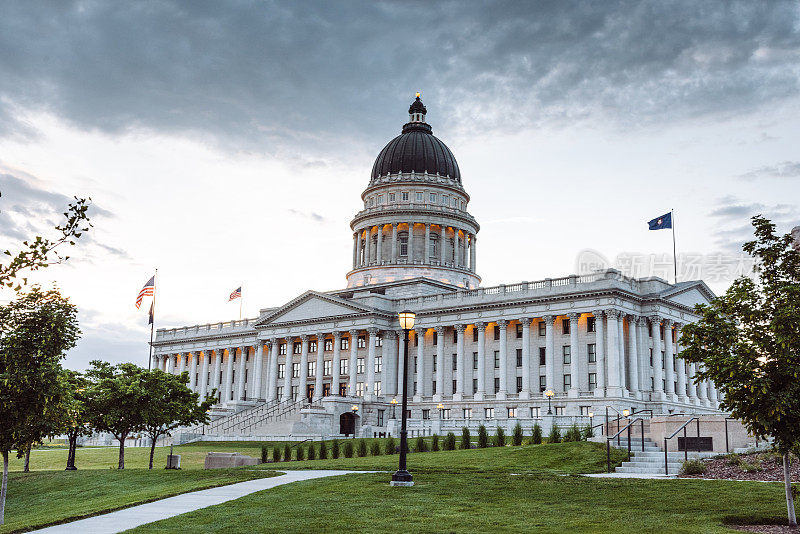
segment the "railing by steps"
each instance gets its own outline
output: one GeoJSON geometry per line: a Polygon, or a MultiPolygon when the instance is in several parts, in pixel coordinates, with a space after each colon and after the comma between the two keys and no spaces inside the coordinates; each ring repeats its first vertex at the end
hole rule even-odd
{"type": "Polygon", "coordinates": [[[186,431],[190,433],[201,434],[223,434],[248,430],[257,425],[279,420],[288,415],[297,412],[305,404],[303,400],[290,400],[271,401],[222,418],[205,425],[199,425],[186,431]]]}
{"type": "Polygon", "coordinates": [[[627,453],[628,461],[631,461],[631,428],[639,421],[641,425],[641,437],[642,451],[644,451],[645,433],[645,418],[637,417],[630,420],[627,425],[617,431],[614,435],[608,436],[606,437],[607,445],[607,472],[611,473],[611,457],[610,453],[611,447],[611,442],[616,438],[619,446],[620,441],[620,437],[623,432],[627,432],[627,453]]]}
{"type": "Polygon", "coordinates": [[[696,442],[697,452],[701,453],[700,444],[700,419],[697,417],[692,417],[684,423],[669,436],[664,438],[664,463],[665,475],[668,475],[668,440],[673,438],[683,429],[684,447],[684,451],[685,461],[688,461],[688,452],[687,427],[692,421],[696,421],[696,442]]]}

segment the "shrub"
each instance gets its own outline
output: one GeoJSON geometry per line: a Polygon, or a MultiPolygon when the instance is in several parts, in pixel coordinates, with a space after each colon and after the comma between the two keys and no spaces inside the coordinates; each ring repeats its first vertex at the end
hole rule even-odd
{"type": "Polygon", "coordinates": [[[396,447],[394,438],[390,436],[387,440],[385,446],[385,452],[387,455],[391,455],[395,453],[395,447],[396,447]]]}
{"type": "Polygon", "coordinates": [[[307,456],[308,460],[315,460],[316,458],[316,452],[314,444],[310,444],[308,448],[308,452],[307,456]]]}
{"type": "Polygon", "coordinates": [[[353,445],[352,440],[347,440],[344,445],[344,456],[347,458],[352,458],[353,456],[353,445]]]}
{"type": "Polygon", "coordinates": [[[365,457],[367,454],[367,445],[365,439],[361,438],[358,443],[357,454],[360,457],[365,457]]]}
{"type": "Polygon", "coordinates": [[[471,437],[469,428],[463,426],[460,447],[462,449],[471,449],[471,437]]]}
{"type": "Polygon", "coordinates": [[[752,473],[762,471],[762,468],[759,460],[755,459],[753,462],[741,461],[739,465],[742,470],[747,473],[752,473]]]}
{"type": "Polygon", "coordinates": [[[582,437],[580,430],[577,425],[578,424],[573,424],[565,433],[563,439],[564,442],[571,442],[580,441],[582,437]]]}
{"type": "Polygon", "coordinates": [[[512,441],[512,445],[517,446],[522,445],[523,436],[523,432],[521,424],[517,423],[514,428],[513,431],[512,441]]]}
{"type": "Polygon", "coordinates": [[[561,443],[561,435],[560,430],[557,424],[553,424],[550,433],[548,437],[548,443],[561,443]]]}
{"type": "Polygon", "coordinates": [[[371,444],[370,450],[370,454],[373,456],[377,456],[381,455],[380,441],[374,440],[371,444]]]}
{"type": "Polygon", "coordinates": [[[432,438],[431,449],[431,451],[435,452],[439,451],[439,436],[435,433],[432,438]]]}
{"type": "Polygon", "coordinates": [[[702,459],[693,459],[683,462],[681,467],[680,474],[684,475],[688,475],[703,474],[706,470],[706,466],[702,459]]]}
{"type": "Polygon", "coordinates": [[[296,449],[296,458],[299,462],[300,461],[304,460],[304,448],[299,446],[296,449]]]}
{"type": "Polygon", "coordinates": [[[268,459],[268,450],[267,446],[263,445],[261,448],[261,463],[267,463],[268,459]]]}
{"type": "Polygon", "coordinates": [[[498,426],[496,431],[496,435],[494,437],[494,446],[499,447],[503,447],[505,444],[505,433],[502,428],[498,426]]]}
{"type": "Polygon", "coordinates": [[[338,440],[334,439],[332,443],[331,454],[332,458],[334,459],[338,459],[340,455],[340,446],[338,440]]]}
{"type": "Polygon", "coordinates": [[[484,425],[480,425],[478,431],[478,448],[484,448],[488,447],[488,434],[486,429],[484,425]]]}
{"type": "Polygon", "coordinates": [[[272,450],[272,456],[273,462],[279,462],[281,459],[281,451],[279,447],[274,447],[272,450]]]}
{"type": "Polygon", "coordinates": [[[426,444],[424,437],[420,436],[418,436],[416,441],[415,452],[426,452],[427,449],[426,444]]]}
{"type": "Polygon", "coordinates": [[[587,423],[583,430],[583,440],[587,440],[590,438],[594,437],[594,431],[591,424],[587,423]]]}
{"type": "Polygon", "coordinates": [[[739,454],[735,453],[730,453],[726,458],[725,463],[730,466],[736,466],[740,465],[741,459],[739,454]]]}
{"type": "Polygon", "coordinates": [[[320,444],[319,458],[325,460],[323,459],[327,459],[328,455],[327,445],[325,441],[322,441],[320,444]]]}
{"type": "Polygon", "coordinates": [[[533,425],[532,432],[531,442],[538,445],[542,443],[542,428],[538,422],[533,425]]]}
{"type": "Polygon", "coordinates": [[[284,461],[291,461],[292,459],[292,455],[291,448],[289,444],[284,445],[284,451],[283,458],[284,456],[284,461]]]}
{"type": "Polygon", "coordinates": [[[452,432],[448,432],[444,440],[443,449],[449,451],[455,449],[456,444],[456,440],[455,436],[452,432]]]}

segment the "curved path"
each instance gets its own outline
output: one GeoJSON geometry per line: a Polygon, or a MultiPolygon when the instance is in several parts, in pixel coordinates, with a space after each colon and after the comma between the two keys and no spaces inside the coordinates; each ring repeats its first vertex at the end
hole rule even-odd
{"type": "Polygon", "coordinates": [[[52,534],[60,533],[69,534],[83,533],[90,534],[109,534],[121,532],[138,526],[229,501],[257,492],[292,482],[353,473],[367,473],[368,471],[320,470],[297,470],[274,477],[253,480],[187,493],[141,505],[134,506],[105,514],[41,529],[33,532],[52,534]]]}

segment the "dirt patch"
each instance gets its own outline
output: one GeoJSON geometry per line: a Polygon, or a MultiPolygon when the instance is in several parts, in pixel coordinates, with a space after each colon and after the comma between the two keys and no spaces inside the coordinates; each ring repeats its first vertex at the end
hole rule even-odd
{"type": "MultiPolygon", "coordinates": [[[[734,454],[703,460],[706,468],[705,473],[693,475],[680,475],[681,478],[700,478],[767,481],[784,481],[782,459],[778,454],[770,452],[738,455],[734,454]]],[[[793,455],[790,470],[792,481],[800,481],[800,461],[793,455]]]]}

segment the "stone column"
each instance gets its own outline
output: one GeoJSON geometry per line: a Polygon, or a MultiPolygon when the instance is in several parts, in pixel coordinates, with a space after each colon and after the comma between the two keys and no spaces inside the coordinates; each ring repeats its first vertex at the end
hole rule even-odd
{"type": "Polygon", "coordinates": [[[424,254],[424,264],[430,264],[430,223],[425,223],[425,231],[424,254]]]}
{"type": "Polygon", "coordinates": [[[244,400],[245,396],[245,384],[246,366],[248,347],[246,346],[241,346],[239,356],[240,360],[239,363],[238,376],[236,382],[236,401],[244,400]]]}
{"type": "Polygon", "coordinates": [[[487,324],[484,322],[475,323],[475,326],[478,330],[478,340],[477,344],[478,360],[478,381],[477,392],[474,396],[474,400],[484,400],[486,389],[486,368],[485,345],[485,333],[487,324]]]}
{"type": "MultiPolygon", "coordinates": [[[[677,376],[678,390],[676,393],[680,402],[686,403],[687,401],[686,362],[680,357],[677,361],[677,376]]],[[[679,340],[680,334],[680,323],[674,323],[676,336],[679,340]]],[[[680,350],[678,346],[675,346],[675,351],[677,355],[680,355],[680,350]]]]}
{"type": "MultiPolygon", "coordinates": [[[[383,369],[381,375],[381,380],[383,384],[383,393],[386,397],[390,395],[395,396],[401,393],[398,388],[399,380],[399,370],[402,365],[402,355],[399,351],[399,344],[403,335],[402,330],[388,330],[384,332],[382,352],[383,362],[383,369]]],[[[413,360],[410,354],[410,365],[412,365],[413,360]]],[[[412,367],[411,374],[413,377],[413,369],[412,367]]]]}
{"type": "Polygon", "coordinates": [[[191,358],[190,369],[189,373],[190,375],[189,387],[193,392],[197,392],[197,382],[196,378],[197,370],[197,359],[200,352],[191,352],[187,354],[187,357],[191,358]]]}
{"type": "Polygon", "coordinates": [[[157,354],[153,354],[152,357],[152,370],[159,369],[159,355],[157,354]]]}
{"type": "Polygon", "coordinates": [[[629,343],[628,377],[629,385],[629,389],[636,398],[641,398],[640,391],[638,363],[637,322],[637,316],[629,315],[628,323],[629,327],[628,335],[629,343]]]}
{"type": "Polygon", "coordinates": [[[392,230],[392,241],[391,260],[392,264],[397,264],[397,226],[396,222],[391,224],[392,230]]]}
{"type": "Polygon", "coordinates": [[[417,376],[417,392],[413,399],[414,402],[421,402],[427,381],[425,374],[424,353],[425,329],[421,328],[417,328],[415,331],[415,336],[417,340],[417,366],[416,370],[417,376]]]}
{"type": "Polygon", "coordinates": [[[507,376],[508,378],[508,372],[507,339],[507,330],[509,323],[507,320],[497,320],[497,326],[500,330],[499,351],[499,374],[499,391],[496,395],[496,399],[506,399],[508,391],[507,376]]]}
{"type": "Polygon", "coordinates": [[[353,245],[353,269],[356,269],[358,266],[358,255],[359,249],[358,245],[359,241],[358,234],[356,231],[353,235],[354,242],[353,245]]]}
{"type": "Polygon", "coordinates": [[[546,380],[546,390],[551,390],[555,391],[555,373],[554,336],[553,327],[555,319],[555,316],[549,315],[543,317],[546,327],[545,348],[546,380]]]}
{"type": "Polygon", "coordinates": [[[305,402],[306,396],[306,390],[308,378],[308,363],[309,341],[309,336],[304,334],[301,338],[302,345],[301,348],[301,358],[299,379],[298,396],[301,399],[305,402]]]}
{"type": "Polygon", "coordinates": [[[664,341],[665,345],[665,368],[666,390],[667,399],[672,401],[676,400],[675,381],[674,354],[672,330],[672,320],[665,320],[665,337],[664,341]]]}
{"type": "Polygon", "coordinates": [[[643,317],[639,317],[636,322],[637,336],[638,359],[639,377],[639,382],[641,398],[645,398],[644,393],[650,386],[649,344],[647,330],[647,318],[643,317]]]}
{"type": "MultiPolygon", "coordinates": [[[[211,376],[209,381],[212,389],[217,389],[217,398],[223,399],[225,395],[225,391],[220,382],[221,377],[224,349],[218,348],[214,350],[214,356],[213,365],[211,371],[211,376]]],[[[206,354],[210,358],[210,352],[206,354]]]]}
{"type": "MultiPolygon", "coordinates": [[[[231,401],[232,393],[233,391],[232,386],[233,364],[233,357],[235,352],[235,348],[228,348],[228,357],[226,363],[224,382],[224,386],[222,398],[223,402],[227,403],[231,401]]],[[[223,359],[224,357],[224,348],[223,350],[223,359]]]]}
{"type": "Polygon", "coordinates": [[[374,399],[375,369],[375,344],[377,335],[379,331],[376,327],[367,329],[368,335],[367,343],[368,355],[366,365],[367,382],[365,386],[365,399],[374,399]]]}
{"type": "Polygon", "coordinates": [[[455,376],[456,382],[456,389],[453,396],[453,400],[459,401],[463,399],[464,393],[465,358],[464,334],[466,327],[463,323],[455,326],[457,337],[456,349],[457,351],[455,376]]]}
{"type": "Polygon", "coordinates": [[[357,267],[363,265],[363,258],[361,253],[362,245],[362,230],[357,230],[357,255],[356,253],[357,260],[357,267]]]}
{"type": "Polygon", "coordinates": [[[531,318],[527,317],[524,317],[520,319],[522,326],[522,390],[519,395],[519,399],[529,399],[531,396],[531,368],[530,345],[530,334],[531,318]]]}
{"type": "Polygon", "coordinates": [[[177,358],[178,356],[178,373],[176,374],[180,375],[185,371],[185,367],[186,359],[187,355],[183,353],[178,353],[177,358]]]}
{"type": "Polygon", "coordinates": [[[365,229],[365,240],[364,265],[369,265],[371,261],[372,251],[372,239],[371,241],[372,226],[367,226],[365,229]]]}
{"type": "Polygon", "coordinates": [[[341,356],[341,331],[333,331],[333,352],[332,373],[331,394],[334,396],[339,396],[339,391],[341,376],[340,378],[341,356]]]}
{"type": "Polygon", "coordinates": [[[442,400],[444,387],[444,368],[445,364],[444,351],[444,337],[445,329],[441,326],[437,326],[436,329],[437,336],[436,355],[436,392],[433,396],[433,401],[438,402],[442,400]]]}
{"type": "Polygon", "coordinates": [[[718,406],[719,398],[718,391],[715,385],[712,381],[708,381],[708,395],[710,403],[712,408],[717,408],[718,406]]]}
{"type": "Polygon", "coordinates": [[[382,262],[382,252],[383,230],[383,225],[379,224],[377,227],[377,231],[376,254],[376,262],[379,266],[382,262]]]}
{"type": "Polygon", "coordinates": [[[291,398],[292,368],[293,358],[293,343],[294,339],[291,337],[286,337],[286,346],[285,365],[283,393],[280,400],[290,400],[291,398]]]}
{"type": "Polygon", "coordinates": [[[165,355],[166,361],[166,368],[165,372],[169,374],[173,374],[174,362],[174,355],[171,353],[165,355]]]}
{"type": "Polygon", "coordinates": [[[409,264],[413,264],[414,260],[413,249],[413,243],[414,239],[413,238],[414,235],[413,230],[414,223],[409,221],[408,226],[408,254],[407,256],[409,264]]]}
{"type": "Polygon", "coordinates": [[[664,400],[664,385],[663,381],[664,375],[664,367],[662,367],[661,340],[660,330],[661,318],[656,315],[650,317],[652,332],[653,346],[654,396],[653,400],[664,400]]]}
{"type": "Polygon", "coordinates": [[[689,402],[697,405],[698,399],[698,390],[695,373],[696,371],[696,364],[692,362],[689,366],[688,388],[689,402]]]}
{"type": "Polygon", "coordinates": [[[618,323],[618,339],[620,347],[619,354],[619,379],[621,387],[625,390],[627,386],[626,376],[626,371],[627,367],[626,362],[625,337],[624,332],[624,327],[625,315],[621,313],[618,323]]]}
{"type": "Polygon", "coordinates": [[[315,400],[320,400],[323,396],[323,385],[324,363],[324,343],[325,345],[324,333],[317,333],[317,348],[316,365],[315,386],[313,398],[315,400]]]}
{"type": "Polygon", "coordinates": [[[700,371],[700,363],[695,363],[695,374],[693,377],[693,381],[696,385],[697,396],[699,401],[700,405],[707,406],[708,404],[708,390],[706,381],[698,378],[696,373],[700,371]]]}
{"type": "Polygon", "coordinates": [[[258,339],[253,348],[254,357],[255,359],[253,363],[253,376],[250,395],[251,399],[257,401],[261,399],[261,389],[263,366],[263,362],[267,355],[267,351],[265,343],[258,339]]]}
{"type": "Polygon", "coordinates": [[[276,338],[270,338],[269,342],[270,344],[270,360],[269,364],[270,368],[269,377],[269,388],[267,398],[268,401],[273,401],[277,400],[278,363],[279,351],[279,340],[276,338]]]}
{"type": "Polygon", "coordinates": [[[571,363],[570,368],[572,376],[572,388],[574,396],[579,396],[579,392],[588,390],[588,381],[587,364],[580,353],[580,346],[578,340],[578,330],[580,313],[568,313],[570,324],[570,347],[571,363]]]}
{"type": "Polygon", "coordinates": [[[454,237],[453,260],[453,266],[457,268],[460,267],[460,244],[459,229],[454,226],[454,237]]]}
{"type": "Polygon", "coordinates": [[[440,225],[439,251],[440,257],[440,266],[444,266],[445,262],[446,238],[446,226],[440,225]]]}
{"type": "Polygon", "coordinates": [[[349,395],[354,397],[356,396],[357,374],[357,349],[358,335],[359,331],[354,329],[349,331],[350,339],[350,350],[349,373],[349,395]]]}
{"type": "Polygon", "coordinates": [[[595,310],[591,312],[595,319],[595,342],[596,364],[595,370],[596,372],[596,388],[594,394],[597,397],[605,396],[606,376],[605,368],[606,364],[605,341],[605,331],[604,316],[602,310],[595,310]]]}
{"type": "Polygon", "coordinates": [[[476,235],[471,233],[470,238],[470,268],[471,272],[476,273],[476,235]]]}
{"type": "MultiPolygon", "coordinates": [[[[208,371],[208,367],[210,356],[211,351],[207,350],[203,350],[203,361],[201,367],[200,375],[199,392],[199,399],[201,403],[204,400],[208,394],[208,386],[207,381],[208,371]]],[[[196,356],[199,357],[199,351],[196,356]]]]}
{"type": "Polygon", "coordinates": [[[618,338],[619,334],[619,327],[620,311],[613,310],[606,310],[607,322],[608,367],[607,378],[607,392],[609,396],[622,396],[622,387],[620,381],[620,361],[619,342],[618,338]]]}

